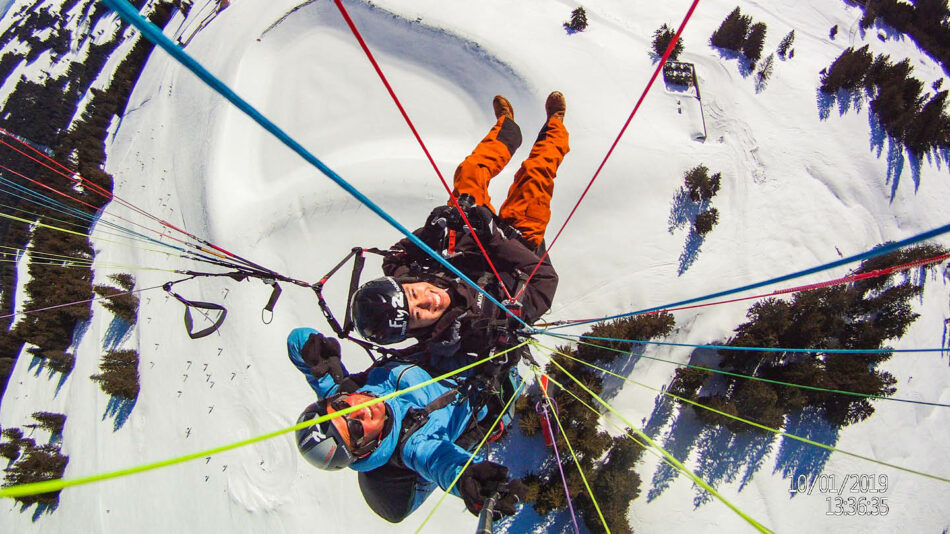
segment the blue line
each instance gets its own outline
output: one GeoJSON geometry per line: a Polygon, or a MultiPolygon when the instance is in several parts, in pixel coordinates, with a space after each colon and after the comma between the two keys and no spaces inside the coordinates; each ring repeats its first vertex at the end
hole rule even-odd
{"type": "Polygon", "coordinates": [[[639,344],[643,344],[723,350],[758,352],[812,353],[845,354],[878,354],[924,352],[950,352],[950,349],[943,348],[929,349],[858,349],[790,348],[760,347],[733,346],[723,345],[702,345],[622,339],[591,336],[587,335],[555,334],[547,332],[541,332],[542,334],[561,339],[578,338],[582,340],[597,340],[639,344]]]}
{"type": "Polygon", "coordinates": [[[727,290],[669,304],[616,315],[555,326],[545,330],[535,330],[535,332],[544,333],[551,330],[592,323],[605,321],[674,308],[702,301],[734,294],[805,276],[851,263],[884,255],[910,245],[950,232],[950,223],[900,241],[877,247],[862,253],[811,268],[733,289],[727,290]]]}
{"type": "MultiPolygon", "coordinates": [[[[4,178],[0,174],[0,185],[6,184],[24,193],[43,200],[43,203],[17,194],[12,191],[5,191],[1,186],[0,191],[12,196],[47,209],[51,209],[67,216],[71,215],[81,220],[92,222],[97,220],[95,216],[61,202],[41,193],[37,192],[4,178]]],[[[178,246],[160,241],[138,232],[124,227],[116,223],[99,218],[98,222],[107,227],[116,230],[152,243],[171,248],[187,254],[189,251],[178,246]]],[[[91,228],[82,227],[87,231],[91,228]]],[[[98,213],[105,213],[103,209],[98,213]]]]}
{"type": "Polygon", "coordinates": [[[493,302],[524,326],[529,326],[488,293],[418,238],[381,208],[336,173],[251,105],[239,96],[183,50],[162,34],[161,30],[141,16],[128,2],[121,0],[99,0],[104,4],[118,14],[121,18],[141,31],[146,38],[166,51],[176,60],[191,71],[210,87],[230,102],[287,146],[333,181],[340,187],[404,235],[414,244],[493,302]]]}

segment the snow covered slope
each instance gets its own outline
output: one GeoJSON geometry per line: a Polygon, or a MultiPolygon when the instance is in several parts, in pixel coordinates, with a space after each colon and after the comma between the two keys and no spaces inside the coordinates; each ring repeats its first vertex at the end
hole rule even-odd
{"type": "MultiPolygon", "coordinates": [[[[929,84],[946,74],[907,39],[859,32],[860,9],[822,0],[741,1],[742,11],[768,24],[766,56],[791,28],[796,32],[794,59],[776,62],[773,76],[764,90],[707,42],[736,1],[704,0],[686,30],[683,61],[696,63],[708,139],[695,141],[695,104],[658,82],[552,252],[562,281],[550,320],[597,317],[656,306],[769,278],[837,259],[948,223],[948,162],[925,162],[918,173],[874,145],[865,104],[821,118],[817,74],[848,46],[870,44],[872,51],[911,58],[917,76],[929,84]],[[672,207],[685,171],[701,163],[722,174],[718,226],[699,244],[672,223],[672,207]]],[[[490,100],[497,92],[509,96],[527,141],[542,124],[544,96],[556,89],[565,93],[572,150],[558,173],[551,231],[560,227],[596,169],[656,67],[649,51],[652,32],[664,23],[679,25],[689,1],[593,0],[585,3],[590,27],[570,36],[561,26],[577,3],[547,1],[377,0],[345,3],[446,178],[493,124],[490,100]]],[[[60,389],[19,360],[0,412],[3,427],[23,424],[35,409],[59,408],[68,415],[64,440],[71,478],[201,450],[289,426],[313,394],[286,358],[284,340],[291,328],[306,325],[328,331],[311,292],[287,287],[268,326],[259,313],[271,289],[261,284],[201,280],[181,287],[191,299],[224,302],[231,312],[219,335],[192,342],[182,329],[180,304],[157,291],[143,296],[139,327],[122,344],[141,353],[142,392],[127,422],[115,431],[107,399],[87,377],[96,371],[111,319],[101,306],[79,345],[76,370],[60,389]]],[[[107,171],[116,177],[116,194],[227,249],[295,278],[317,280],[354,246],[388,246],[400,235],[158,50],[152,56],[109,146],[107,171]]],[[[415,228],[446,193],[338,12],[328,0],[298,8],[298,0],[236,1],[189,41],[186,51],[407,227],[415,228]]],[[[321,474],[299,460],[290,435],[256,445],[151,473],[65,490],[58,510],[35,521],[9,501],[0,517],[4,532],[250,532],[357,531],[415,532],[437,499],[397,526],[374,516],[361,500],[354,473],[321,474]]],[[[787,450],[764,450],[749,474],[724,474],[717,488],[741,509],[777,532],[892,532],[899,529],[938,533],[949,528],[947,484],[834,454],[823,470],[841,480],[849,474],[887,474],[889,513],[883,517],[828,517],[827,494],[789,496],[794,479],[782,473],[787,450]]],[[[945,452],[950,433],[946,409],[880,401],[872,419],[840,431],[836,447],[942,476],[950,475],[945,452]]],[[[630,508],[638,532],[722,532],[750,529],[744,521],[716,500],[695,506],[696,489],[681,475],[648,500],[659,463],[649,454],[638,469],[644,480],[643,493],[630,508]]],[[[949,403],[947,354],[897,354],[885,367],[899,379],[898,396],[949,403]]],[[[948,278],[934,275],[916,308],[921,317],[896,348],[938,347],[947,344],[948,278]]],[[[746,304],[676,313],[678,331],[669,341],[702,344],[724,339],[745,318],[746,304]]],[[[193,267],[157,254],[103,242],[96,245],[99,261],[177,269],[193,267]]],[[[614,406],[635,424],[652,416],[657,393],[628,384],[614,399],[614,406]]],[[[452,497],[436,510],[427,532],[470,531],[476,520],[452,497]]],[[[674,366],[642,359],[630,377],[658,388],[670,382],[674,366]]],[[[177,15],[166,32],[182,39],[211,11],[213,2],[197,0],[188,21],[177,15]]],[[[687,362],[692,354],[687,348],[648,349],[661,358],[687,362]]],[[[501,200],[517,167],[513,164],[492,184],[491,193],[501,200]]],[[[161,285],[170,275],[142,270],[138,287],[161,285]]],[[[369,362],[357,347],[345,347],[344,362],[357,368],[369,362]]],[[[327,289],[327,299],[341,307],[346,292],[342,282],[327,289]]],[[[563,517],[535,530],[562,531],[570,523],[563,517]]],[[[685,463],[695,469],[704,451],[694,447],[685,463]]],[[[813,282],[845,274],[840,270],[801,281],[813,282]]],[[[521,519],[508,530],[520,533],[531,522],[521,519]]]]}

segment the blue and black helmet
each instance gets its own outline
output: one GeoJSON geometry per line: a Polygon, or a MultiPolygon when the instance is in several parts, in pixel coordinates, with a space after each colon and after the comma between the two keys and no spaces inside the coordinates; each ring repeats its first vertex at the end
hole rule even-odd
{"type": "MultiPolygon", "coordinates": [[[[336,428],[330,421],[296,430],[296,439],[299,452],[310,464],[322,470],[332,471],[345,468],[355,461],[354,455],[350,452],[345,441],[336,428]]],[[[300,415],[297,422],[302,423],[316,418],[325,414],[325,410],[320,408],[321,403],[312,403],[300,415]]]]}
{"type": "Polygon", "coordinates": [[[366,340],[382,345],[397,343],[406,339],[409,327],[409,313],[407,297],[400,283],[394,277],[383,277],[368,282],[361,286],[352,296],[350,310],[350,318],[358,333],[366,340]]]}

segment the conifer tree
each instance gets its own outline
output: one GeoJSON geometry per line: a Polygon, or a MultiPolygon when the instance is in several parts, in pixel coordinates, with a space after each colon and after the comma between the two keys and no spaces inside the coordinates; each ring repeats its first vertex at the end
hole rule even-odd
{"type": "Polygon", "coordinates": [[[777,53],[781,59],[785,59],[788,55],[794,42],[795,36],[794,30],[791,30],[782,40],[779,45],[777,49],[777,53]]]}
{"type": "Polygon", "coordinates": [[[842,89],[856,89],[864,86],[865,79],[868,75],[874,61],[873,56],[869,50],[869,44],[857,50],[852,47],[845,50],[832,64],[821,77],[821,91],[827,94],[832,94],[842,89]]]}
{"type": "Polygon", "coordinates": [[[715,207],[711,207],[697,215],[694,224],[694,228],[697,234],[704,236],[710,232],[718,221],[718,211],[715,207]]]}
{"type": "MultiPolygon", "coordinates": [[[[666,52],[675,35],[675,31],[671,27],[664,23],[660,28],[655,31],[653,35],[652,48],[657,56],[662,57],[666,52]]],[[[684,43],[681,37],[674,46],[668,59],[675,62],[682,52],[684,48],[684,43]]]]}
{"type": "Polygon", "coordinates": [[[578,7],[572,11],[570,21],[564,23],[564,27],[569,31],[574,32],[580,32],[586,29],[588,25],[586,10],[582,7],[578,7]]]}
{"type": "Polygon", "coordinates": [[[712,45],[720,48],[732,50],[737,52],[741,51],[752,23],[751,16],[742,15],[739,7],[736,7],[726,18],[717,30],[712,34],[711,41],[712,45]]]}
{"type": "Polygon", "coordinates": [[[65,414],[46,412],[34,412],[32,415],[33,419],[39,423],[39,426],[54,434],[61,434],[63,430],[66,418],[65,414]]]}
{"type": "Polygon", "coordinates": [[[766,36],[767,28],[765,23],[759,22],[752,25],[747,38],[742,46],[742,52],[751,62],[753,68],[760,58],[764,47],[764,41],[766,36]]]}
{"type": "Polygon", "coordinates": [[[760,84],[766,83],[770,78],[772,74],[773,70],[773,60],[774,56],[770,54],[761,65],[756,75],[757,79],[760,84]]]}

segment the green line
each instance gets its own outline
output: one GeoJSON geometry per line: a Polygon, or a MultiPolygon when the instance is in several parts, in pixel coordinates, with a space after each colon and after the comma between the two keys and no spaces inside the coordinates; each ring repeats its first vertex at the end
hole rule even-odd
{"type": "MultiPolygon", "coordinates": [[[[645,355],[636,355],[636,357],[658,361],[682,367],[687,367],[725,375],[786,386],[823,392],[849,395],[878,400],[883,400],[916,404],[950,408],[950,404],[937,403],[933,402],[881,396],[841,390],[824,388],[801,384],[797,384],[737,373],[690,364],[683,364],[672,361],[645,355]]],[[[562,339],[631,356],[631,352],[615,348],[563,337],[558,335],[551,335],[562,339]]]]}
{"type": "Polygon", "coordinates": [[[21,222],[31,225],[52,229],[79,236],[89,237],[89,234],[77,232],[49,225],[35,221],[28,220],[4,213],[0,212],[0,217],[1,217],[21,222]]]}
{"type": "Polygon", "coordinates": [[[427,516],[417,529],[415,534],[418,534],[432,517],[436,510],[450,493],[458,481],[480,451],[495,428],[514,400],[518,397],[524,386],[524,382],[522,382],[497,417],[476,448],[470,455],[469,459],[463,466],[459,473],[448,487],[427,516]]]}
{"type": "MultiPolygon", "coordinates": [[[[148,267],[102,262],[93,264],[79,263],[72,261],[54,261],[47,259],[43,259],[43,261],[30,261],[29,266],[47,266],[63,268],[79,268],[92,269],[93,266],[119,270],[154,271],[172,273],[176,273],[179,271],[152,267],[148,267]],[[63,263],[71,263],[71,265],[63,265],[63,263]]],[[[9,259],[0,259],[0,263],[17,263],[17,260],[9,259]]]]}
{"type": "Polygon", "coordinates": [[[59,479],[11,486],[0,489],[0,497],[19,497],[57,491],[65,488],[132,475],[181,463],[257,443],[291,432],[318,424],[333,418],[343,416],[364,408],[399,396],[451,377],[525,345],[527,341],[516,346],[422,383],[377,398],[339,411],[297,424],[293,426],[237,442],[177,457],[109,472],[70,479],[59,479]]]}
{"type": "MultiPolygon", "coordinates": [[[[646,451],[651,453],[655,457],[671,466],[675,469],[680,470],[677,466],[668,461],[665,457],[646,444],[642,442],[628,429],[617,424],[613,419],[607,418],[603,418],[604,422],[611,425],[614,429],[625,435],[646,451]]],[[[572,391],[561,387],[564,392],[572,396],[578,402],[591,411],[599,416],[603,414],[584,401],[576,394],[572,391]]],[[[546,374],[542,374],[551,381],[560,387],[560,384],[552,377],[546,374]]]]}
{"type": "MultiPolygon", "coordinates": [[[[607,534],[610,534],[610,530],[595,497],[574,450],[564,430],[556,411],[552,409],[552,412],[558,425],[558,428],[572,456],[589,496],[602,523],[607,534]]],[[[531,366],[539,383],[541,381],[538,373],[537,366],[531,366]]],[[[542,393],[550,406],[550,399],[548,396],[547,391],[542,388],[542,393]]],[[[567,494],[566,498],[570,498],[567,494]]]]}
{"type": "MultiPolygon", "coordinates": [[[[727,506],[759,531],[765,533],[773,532],[739,509],[709,484],[687,468],[671,454],[657,444],[648,436],[628,421],[608,403],[588,388],[553,359],[550,361],[590,395],[633,430],[643,439],[659,451],[671,462],[679,468],[698,485],[715,496],[727,506]]],[[[552,353],[561,354],[560,352],[535,342],[534,345],[545,349],[552,353]]]]}
{"type": "Polygon", "coordinates": [[[638,382],[597,366],[543,346],[539,345],[547,350],[629,382],[692,405],[697,406],[715,413],[779,435],[793,439],[819,447],[832,452],[836,452],[902,471],[949,483],[950,479],[890,463],[844,450],[792,434],[733,415],[715,409],[676,395],[638,382]]]}

